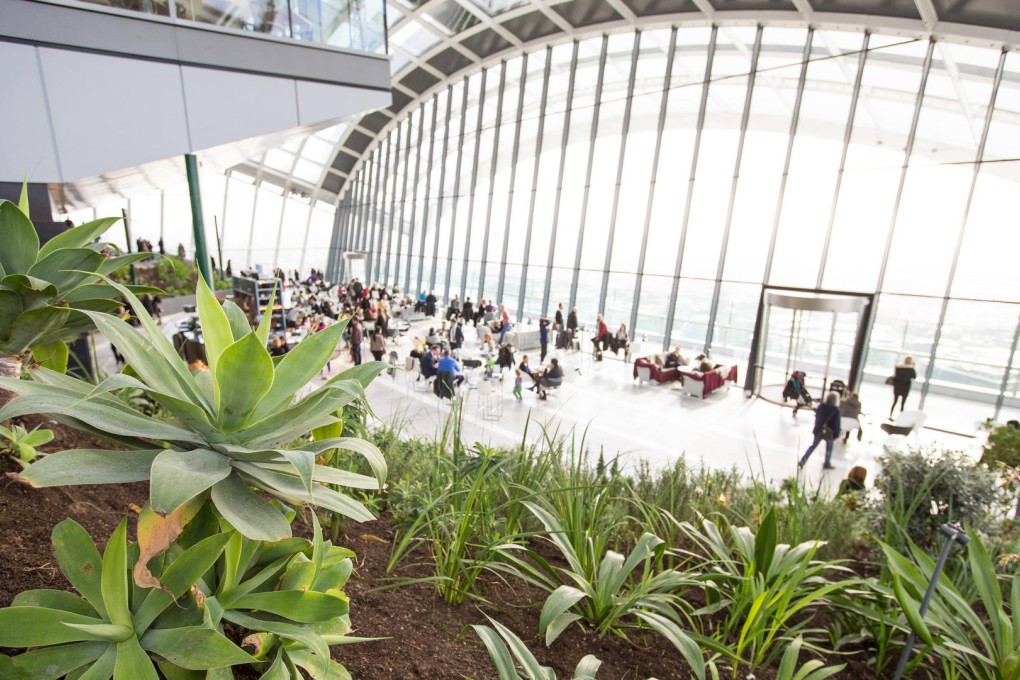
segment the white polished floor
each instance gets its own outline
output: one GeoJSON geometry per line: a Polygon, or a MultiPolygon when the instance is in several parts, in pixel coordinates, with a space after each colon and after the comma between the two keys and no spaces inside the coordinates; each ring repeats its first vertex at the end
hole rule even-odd
{"type": "MultiPolygon", "coordinates": [[[[589,352],[555,352],[565,370],[564,386],[544,401],[525,389],[523,402],[517,403],[512,394],[513,373],[495,384],[495,408],[486,408],[479,389],[463,389],[463,439],[497,445],[519,444],[526,429],[528,442],[540,442],[544,430],[581,441],[595,457],[602,449],[607,459],[619,453],[624,468],[644,458],[654,466],[668,465],[683,455],[692,463],[719,468],[735,467],[746,474],[777,481],[797,473],[797,459],[812,442],[813,413],[805,410],[793,417],[792,410],[760,399],[745,397],[742,387],[744,366],[739,366],[741,383],[701,399],[682,394],[679,384],[640,384],[632,378],[633,365],[611,357],[602,362],[593,362],[589,352]]],[[[399,372],[393,379],[383,373],[368,389],[370,403],[380,421],[397,426],[406,436],[435,437],[450,416],[451,402],[415,389],[413,377],[399,372]]],[[[834,471],[823,472],[824,444],[819,446],[803,471],[808,483],[838,483],[853,465],[862,465],[872,470],[889,437],[879,428],[889,404],[879,403],[872,418],[866,402],[862,442],[852,437],[847,445],[837,442],[833,454],[834,471]]],[[[925,430],[907,442],[913,445],[936,443],[942,446],[970,450],[980,447],[980,440],[925,430]]],[[[425,334],[420,322],[394,346],[403,364],[416,336],[425,334]]],[[[477,343],[470,328],[463,355],[470,357],[477,343]]],[[[528,352],[531,365],[538,366],[538,352],[528,352]]],[[[523,353],[518,351],[515,358],[519,362],[523,353]]]]}
{"type": "MultiPolygon", "coordinates": [[[[793,417],[792,410],[758,398],[746,398],[742,389],[744,366],[739,366],[740,383],[714,393],[703,400],[682,394],[679,384],[639,384],[632,377],[633,365],[607,355],[604,362],[593,362],[589,352],[554,351],[565,370],[564,386],[543,402],[526,389],[519,404],[512,395],[513,373],[493,383],[493,394],[486,409],[478,388],[461,389],[463,404],[462,437],[469,444],[476,441],[499,446],[519,444],[526,430],[529,443],[541,442],[543,431],[580,441],[594,457],[602,450],[607,459],[619,454],[622,467],[628,468],[644,458],[653,466],[666,466],[683,456],[693,465],[702,464],[716,468],[736,468],[745,474],[776,481],[797,474],[797,460],[812,440],[813,413],[805,411],[793,417]]],[[[399,371],[393,378],[383,373],[367,388],[368,399],[379,423],[395,426],[406,437],[435,437],[450,417],[452,403],[415,388],[414,375],[399,371]]],[[[904,444],[888,437],[879,427],[888,411],[888,402],[884,398],[876,406],[864,401],[863,441],[836,442],[833,457],[834,471],[823,472],[824,444],[818,446],[802,474],[809,485],[835,486],[855,464],[875,470],[875,459],[888,443],[904,444]]],[[[934,444],[978,453],[983,440],[952,435],[927,429],[905,442],[913,446],[934,444]]],[[[420,321],[386,350],[397,350],[402,367],[416,337],[426,334],[428,324],[420,321]]],[[[96,335],[96,353],[102,368],[109,374],[116,371],[107,341],[96,335]]],[[[473,329],[467,329],[463,356],[472,357],[477,343],[473,329]]],[[[332,365],[333,375],[350,365],[346,351],[332,365]]],[[[179,315],[164,318],[164,332],[172,333],[179,315]]],[[[527,353],[533,367],[538,365],[538,352],[517,352],[516,361],[527,353]]],[[[728,363],[725,357],[715,358],[720,363],[728,363]]]]}

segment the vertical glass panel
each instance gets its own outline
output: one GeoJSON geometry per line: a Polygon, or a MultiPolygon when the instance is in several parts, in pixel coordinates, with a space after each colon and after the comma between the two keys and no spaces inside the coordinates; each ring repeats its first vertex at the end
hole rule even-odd
{"type": "Polygon", "coordinates": [[[761,289],[761,285],[733,283],[722,283],[713,337],[712,356],[716,363],[720,363],[719,358],[724,357],[742,364],[747,361],[753,336],[761,289]]]}
{"type": "Polygon", "coordinates": [[[867,151],[877,146],[891,152],[883,159],[902,165],[902,152],[905,150],[914,112],[916,97],[920,82],[927,43],[919,40],[870,50],[867,57],[858,107],[851,140],[855,152],[847,156],[847,168],[876,168],[875,161],[881,159],[867,151]]]}
{"type": "Polygon", "coordinates": [[[968,165],[911,167],[908,172],[894,234],[883,288],[888,291],[917,294],[940,295],[945,293],[971,178],[972,166],[968,165]]]}
{"type": "Polygon", "coordinates": [[[650,343],[661,346],[664,340],[666,316],[671,292],[672,278],[661,276],[651,276],[645,275],[642,280],[642,287],[635,332],[646,337],[650,343]]]}
{"type": "Polygon", "coordinates": [[[308,229],[308,217],[311,206],[303,200],[288,198],[285,202],[279,239],[278,256],[274,266],[286,269],[294,269],[299,265],[306,234],[308,229]]]}
{"type": "Polygon", "coordinates": [[[674,321],[669,346],[679,344],[696,354],[704,348],[711,304],[714,291],[714,282],[705,280],[680,279],[674,315],[674,321]]]}
{"type": "Polygon", "coordinates": [[[633,305],[633,295],[636,284],[636,275],[628,273],[611,273],[604,310],[604,315],[611,332],[616,332],[621,324],[626,324],[628,333],[633,337],[633,329],[629,328],[630,318],[633,305]]]}
{"type": "MultiPolygon", "coordinates": [[[[520,148],[516,170],[514,192],[512,199],[506,261],[518,264],[523,262],[525,243],[527,237],[528,219],[532,194],[531,189],[535,159],[535,141],[537,136],[538,122],[537,118],[522,121],[519,143],[520,148]]],[[[513,295],[519,293],[506,287],[503,289],[513,295]]],[[[541,234],[533,234],[534,240],[541,240],[541,234]]],[[[532,87],[530,81],[527,88],[532,87]]]]}
{"type": "Polygon", "coordinates": [[[911,161],[912,166],[923,164],[939,164],[974,161],[980,140],[998,56],[993,50],[939,42],[936,46],[926,85],[911,161]]]}
{"type": "Polygon", "coordinates": [[[849,155],[859,158],[866,154],[874,158],[877,168],[849,170],[844,172],[825,271],[823,286],[828,289],[862,291],[875,291],[884,252],[884,245],[890,222],[901,172],[899,168],[891,165],[897,153],[879,148],[862,149],[851,147],[849,155]]]}
{"type": "Polygon", "coordinates": [[[251,249],[260,251],[259,257],[253,252],[251,264],[260,264],[266,267],[271,267],[278,233],[280,226],[283,201],[280,188],[263,181],[258,188],[258,209],[255,213],[251,249]]]}
{"type": "MultiPolygon", "coordinates": [[[[866,377],[872,379],[881,384],[881,393],[886,394],[891,390],[884,383],[885,378],[891,374],[895,366],[907,356],[913,357],[918,375],[923,376],[931,350],[941,306],[941,300],[891,295],[882,295],[879,299],[865,365],[866,377]]],[[[891,395],[881,397],[882,402],[891,401],[891,395]]]]}
{"type": "Polygon", "coordinates": [[[1016,198],[1020,190],[1020,162],[984,163],[978,178],[953,283],[952,293],[953,297],[966,297],[995,300],[1020,301],[1020,281],[1016,269],[1016,255],[1020,250],[1020,230],[1015,226],[1016,198]]]}
{"type": "MultiPolygon", "coordinates": [[[[601,271],[580,271],[579,276],[576,303],[578,310],[578,318],[581,323],[592,327],[596,321],[597,315],[601,311],[598,307],[602,277],[601,271]]],[[[569,283],[564,294],[569,294],[569,283]]]]}
{"type": "MultiPolygon", "coordinates": [[[[551,273],[550,286],[550,309],[555,309],[561,302],[566,307],[569,303],[570,290],[572,279],[572,268],[566,268],[554,267],[551,273]]],[[[567,308],[563,316],[566,317],[566,311],[570,310],[567,308]]]]}
{"type": "Polygon", "coordinates": [[[537,319],[546,314],[552,323],[552,311],[541,308],[544,291],[544,285],[549,269],[542,263],[537,263],[529,266],[527,276],[524,303],[522,311],[525,317],[537,319]]]}
{"type": "Polygon", "coordinates": [[[334,219],[334,207],[319,200],[313,209],[310,222],[306,249],[303,263],[300,267],[302,272],[307,268],[324,269],[329,249],[334,219]]]}
{"type": "Polygon", "coordinates": [[[1020,159],[1020,54],[1011,51],[1006,57],[1002,81],[997,92],[995,106],[986,144],[984,160],[1020,159]]]}
{"type": "MultiPolygon", "coordinates": [[[[684,276],[695,277],[716,278],[719,255],[732,182],[736,152],[739,141],[738,129],[707,129],[703,132],[686,241],[681,272],[684,276]]],[[[714,111],[713,96],[709,95],[709,112],[714,111]]],[[[746,86],[747,78],[737,78],[746,86]]]]}

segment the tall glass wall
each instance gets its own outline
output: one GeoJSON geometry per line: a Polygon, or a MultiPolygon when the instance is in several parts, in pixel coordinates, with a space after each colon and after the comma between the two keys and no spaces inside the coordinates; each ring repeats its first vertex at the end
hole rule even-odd
{"type": "Polygon", "coordinates": [[[865,369],[867,379],[879,385],[898,361],[911,354],[919,366],[919,389],[930,407],[945,398],[966,398],[974,407],[946,409],[946,426],[967,430],[987,415],[1016,412],[1019,357],[1014,352],[1020,309],[1020,283],[1012,262],[1020,248],[1020,231],[1015,224],[1020,192],[1020,55],[948,43],[848,32],[753,26],[663,29],[602,35],[530,51],[450,83],[382,135],[350,181],[341,203],[330,262],[338,274],[345,250],[370,252],[370,277],[410,290],[435,289],[440,297],[496,298],[523,320],[550,313],[559,302],[577,306],[583,322],[604,312],[611,325],[626,323],[635,337],[663,347],[677,344],[746,362],[762,284],[879,294],[865,369]]]}

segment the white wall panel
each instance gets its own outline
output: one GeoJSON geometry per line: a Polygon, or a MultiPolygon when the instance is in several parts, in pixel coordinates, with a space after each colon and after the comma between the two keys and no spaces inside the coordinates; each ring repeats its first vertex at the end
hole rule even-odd
{"type": "Polygon", "coordinates": [[[65,179],[78,179],[180,154],[189,146],[178,66],[95,54],[39,48],[46,90],[50,103],[56,143],[61,152],[60,161],[65,179]]]}
{"type": "Polygon", "coordinates": [[[305,125],[389,106],[392,100],[390,92],[355,88],[346,86],[304,81],[297,81],[297,100],[299,123],[305,125]]]}
{"type": "Polygon", "coordinates": [[[297,127],[298,121],[294,79],[288,79],[184,66],[181,70],[193,151],[230,142],[297,127]]]}
{"type": "Polygon", "coordinates": [[[30,182],[61,178],[50,126],[42,76],[34,47],[14,43],[0,42],[0,64],[4,64],[4,88],[8,97],[17,97],[18,106],[0,105],[0,177],[19,181],[27,175],[30,182]]]}

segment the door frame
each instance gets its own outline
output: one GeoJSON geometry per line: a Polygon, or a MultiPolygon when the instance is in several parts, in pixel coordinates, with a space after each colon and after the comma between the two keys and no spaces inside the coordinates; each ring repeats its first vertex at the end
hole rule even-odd
{"type": "Polygon", "coordinates": [[[813,296],[850,297],[864,300],[864,306],[860,312],[852,353],[848,389],[856,392],[863,376],[864,361],[875,312],[875,294],[858,292],[768,285],[766,284],[761,287],[754,331],[745,374],[745,396],[752,397],[756,392],[759,350],[764,330],[764,321],[766,310],[765,296],[771,292],[808,294],[813,296]]]}

